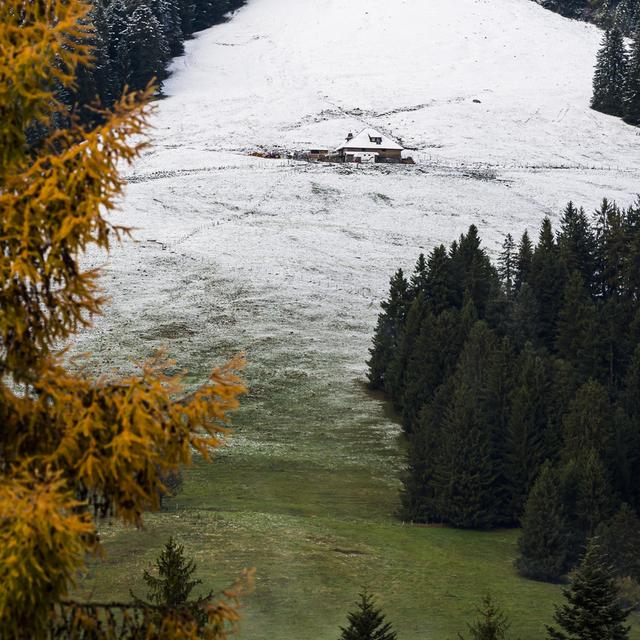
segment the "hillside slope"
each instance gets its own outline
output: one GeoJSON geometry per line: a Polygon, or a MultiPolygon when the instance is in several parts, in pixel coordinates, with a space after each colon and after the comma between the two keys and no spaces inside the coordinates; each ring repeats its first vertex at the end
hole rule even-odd
{"type": "Polygon", "coordinates": [[[229,22],[199,34],[177,61],[154,120],[154,143],[130,173],[127,196],[117,220],[138,228],[134,237],[110,256],[103,281],[112,300],[105,316],[77,342],[77,349],[93,351],[101,366],[122,368],[165,344],[196,385],[217,358],[246,349],[251,392],[237,418],[234,438],[213,464],[189,471],[184,490],[167,512],[149,517],[143,533],[105,527],[109,563],[94,565],[80,589],[97,597],[123,597],[170,532],[178,535],[197,560],[206,586],[220,587],[242,566],[256,564],[259,577],[255,596],[248,603],[243,637],[324,640],[333,639],[358,588],[365,582],[378,592],[405,640],[452,638],[472,613],[477,596],[490,587],[516,621],[513,632],[524,640],[538,638],[559,593],[556,587],[520,580],[512,568],[515,532],[481,534],[406,526],[395,518],[403,457],[396,424],[363,388],[367,347],[390,273],[401,263],[410,269],[419,251],[449,240],[475,222],[491,252],[498,247],[505,232],[536,231],[545,212],[555,218],[569,197],[591,209],[605,195],[627,205],[640,185],[639,131],[588,109],[592,63],[601,36],[595,27],[561,18],[526,0],[274,0],[252,0],[229,22]],[[290,148],[330,147],[365,124],[377,127],[413,148],[416,166],[339,166],[253,158],[246,154],[262,145],[290,148]]]}

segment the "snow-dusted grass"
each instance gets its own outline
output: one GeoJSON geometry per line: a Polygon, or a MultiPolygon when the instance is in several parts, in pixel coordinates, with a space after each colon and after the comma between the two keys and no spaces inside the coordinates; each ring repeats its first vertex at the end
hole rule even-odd
{"type": "Polygon", "coordinates": [[[592,209],[604,195],[627,205],[640,189],[639,131],[588,109],[592,65],[601,34],[592,26],[566,20],[527,0],[251,0],[231,21],[199,34],[177,62],[155,119],[154,144],[129,173],[130,186],[118,221],[137,227],[135,239],[112,252],[103,280],[112,300],[104,317],[78,340],[77,350],[91,350],[100,367],[122,369],[164,344],[196,385],[212,365],[240,350],[247,352],[251,390],[235,420],[236,436],[213,464],[188,471],[184,490],[168,512],[150,516],[142,533],[105,526],[108,560],[93,566],[80,592],[123,597],[171,532],[177,535],[197,557],[206,585],[223,586],[245,564],[258,567],[256,595],[247,604],[243,638],[330,640],[363,582],[377,591],[405,640],[455,638],[482,593],[491,588],[514,618],[514,634],[524,640],[540,638],[559,588],[519,579],[512,568],[516,532],[483,534],[407,526],[395,517],[403,455],[397,427],[380,399],[369,396],[362,386],[370,337],[390,273],[399,265],[410,268],[419,251],[450,240],[475,222],[490,251],[496,251],[504,233],[536,232],[544,213],[556,217],[569,198],[592,209]],[[367,124],[404,141],[419,164],[412,166],[344,166],[251,158],[245,154],[260,145],[294,148],[330,147],[367,124]]]}

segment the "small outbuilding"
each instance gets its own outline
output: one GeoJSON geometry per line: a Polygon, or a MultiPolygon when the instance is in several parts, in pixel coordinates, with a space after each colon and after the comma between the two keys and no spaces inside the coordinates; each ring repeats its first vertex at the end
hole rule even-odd
{"type": "Polygon", "coordinates": [[[396,142],[375,129],[369,128],[365,128],[355,136],[350,132],[345,140],[339,147],[335,149],[334,154],[340,156],[343,161],[348,162],[400,162],[402,158],[403,147],[396,142]]]}

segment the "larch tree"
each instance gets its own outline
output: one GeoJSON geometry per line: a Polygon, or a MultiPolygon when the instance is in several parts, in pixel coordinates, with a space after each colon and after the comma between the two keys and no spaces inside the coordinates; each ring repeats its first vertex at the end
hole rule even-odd
{"type": "MultiPolygon", "coordinates": [[[[0,605],[0,638],[43,638],[55,624],[72,638],[95,626],[96,607],[64,602],[87,554],[100,550],[95,518],[107,513],[127,524],[141,525],[144,511],[159,507],[163,474],[191,461],[194,450],[207,459],[220,443],[229,411],[234,409],[244,388],[236,373],[240,360],[212,372],[206,384],[185,398],[178,378],[169,373],[170,362],[161,354],[141,366],[139,373],[123,379],[92,378],[72,372],[57,348],[101,311],[103,300],[96,270],[86,270],[80,259],[89,246],[105,250],[129,231],[110,222],[106,214],[115,206],[124,186],[117,167],[136,159],[145,142],[130,143],[132,135],[140,141],[149,113],[149,90],[123,96],[97,127],[89,128],[70,120],[57,96],[59,87],[73,88],[76,68],[90,64],[92,31],[86,19],[90,6],[81,0],[3,1],[0,5],[0,285],[0,605]],[[35,143],[26,133],[34,128],[41,132],[35,143]],[[53,122],[71,122],[66,129],[53,129],[53,122]]],[[[234,604],[226,599],[206,605],[207,629],[199,633],[196,620],[166,610],[155,627],[147,625],[145,615],[128,617],[139,624],[139,638],[224,638],[237,616],[234,604]]],[[[113,615],[104,615],[103,625],[117,624],[113,615]]]]}

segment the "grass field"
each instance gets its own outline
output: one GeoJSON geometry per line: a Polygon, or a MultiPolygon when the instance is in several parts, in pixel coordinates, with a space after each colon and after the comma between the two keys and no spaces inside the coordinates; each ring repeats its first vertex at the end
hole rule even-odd
{"type": "Polygon", "coordinates": [[[210,464],[199,463],[186,472],[183,490],[164,512],[148,516],[143,531],[126,530],[117,525],[104,525],[102,532],[107,552],[105,560],[92,562],[79,587],[79,595],[101,599],[127,597],[130,588],[143,595],[142,573],[171,534],[177,538],[197,561],[204,589],[224,587],[244,566],[257,568],[255,593],[247,600],[240,636],[247,639],[324,640],[334,639],[359,588],[367,584],[378,596],[402,640],[456,638],[472,615],[477,600],[484,592],[493,592],[513,621],[514,637],[524,640],[540,639],[561,591],[555,586],[523,580],[513,570],[517,531],[483,533],[407,525],[396,518],[402,450],[399,432],[383,401],[368,394],[360,380],[349,376],[349,367],[321,349],[302,348],[291,335],[278,349],[269,335],[254,342],[247,377],[253,389],[235,418],[235,433],[230,445],[210,464]]]}

